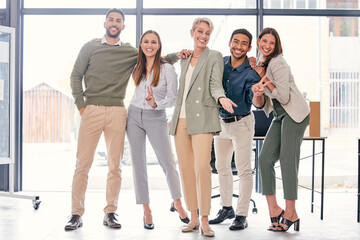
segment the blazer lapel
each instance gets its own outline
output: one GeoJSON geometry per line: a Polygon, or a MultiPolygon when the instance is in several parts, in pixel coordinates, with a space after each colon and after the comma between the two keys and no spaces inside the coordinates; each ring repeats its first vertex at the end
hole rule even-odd
{"type": "Polygon", "coordinates": [[[190,84],[189,85],[189,90],[190,90],[197,76],[202,68],[208,57],[210,51],[208,47],[206,47],[202,53],[196,65],[192,75],[190,84]]]}
{"type": "Polygon", "coordinates": [[[183,95],[178,97],[180,97],[180,99],[182,99],[187,96],[187,91],[186,93],[184,92],[185,84],[185,79],[187,70],[191,60],[191,57],[186,58],[188,59],[183,59],[181,63],[181,72],[179,82],[179,93],[183,95]]]}

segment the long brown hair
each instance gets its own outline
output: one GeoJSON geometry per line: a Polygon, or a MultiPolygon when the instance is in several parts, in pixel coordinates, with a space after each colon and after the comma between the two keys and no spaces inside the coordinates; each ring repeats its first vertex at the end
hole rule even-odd
{"type": "Polygon", "coordinates": [[[263,59],[262,66],[266,69],[271,59],[281,54],[282,54],[283,50],[282,51],[282,46],[278,32],[273,28],[264,28],[260,33],[257,39],[257,45],[259,49],[259,44],[262,37],[266,34],[270,34],[274,36],[275,40],[275,48],[273,52],[263,59]]]}
{"type": "Polygon", "coordinates": [[[158,85],[160,77],[160,68],[161,64],[166,63],[165,59],[161,57],[161,51],[162,47],[161,40],[159,35],[156,31],[150,30],[149,30],[144,33],[143,34],[140,39],[138,51],[137,64],[133,72],[133,78],[136,86],[140,86],[139,85],[141,81],[142,77],[146,75],[146,57],[141,48],[141,44],[145,35],[152,33],[156,35],[157,36],[160,47],[155,56],[155,59],[152,67],[153,71],[153,78],[151,84],[154,88],[158,85]]]}

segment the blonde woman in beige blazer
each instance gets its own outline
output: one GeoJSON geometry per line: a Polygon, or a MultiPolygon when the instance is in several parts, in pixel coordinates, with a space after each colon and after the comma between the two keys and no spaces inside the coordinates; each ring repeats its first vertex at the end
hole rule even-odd
{"type": "Polygon", "coordinates": [[[262,194],[266,196],[269,209],[270,220],[272,225],[267,229],[271,231],[287,231],[294,223],[294,230],[299,232],[300,226],[300,220],[297,214],[295,206],[295,200],[297,199],[298,177],[298,170],[300,155],[300,148],[303,138],[305,130],[310,123],[309,108],[303,96],[295,84],[293,76],[288,65],[282,55],[282,48],[280,38],[276,30],[272,28],[265,28],[260,32],[257,43],[260,54],[259,61],[261,65],[255,68],[263,79],[258,84],[254,85],[252,90],[256,94],[265,92],[269,100],[266,103],[264,110],[267,115],[273,110],[274,119],[267,133],[259,158],[259,165],[262,183],[262,194]],[[277,204],[276,193],[274,164],[278,161],[280,161],[285,203],[285,211],[277,204]],[[265,69],[266,75],[262,74],[261,68],[265,69]]]}
{"type": "Polygon", "coordinates": [[[208,223],[208,215],[210,214],[211,192],[211,171],[210,167],[211,153],[213,135],[221,131],[219,119],[219,102],[228,112],[233,112],[232,106],[236,106],[230,99],[226,98],[222,86],[223,62],[221,53],[209,49],[207,46],[213,27],[211,20],[207,18],[198,18],[194,20],[192,28],[190,32],[194,42],[194,47],[193,54],[186,60],[181,60],[181,75],[179,81],[180,84],[170,129],[170,134],[174,136],[179,165],[185,201],[188,209],[191,213],[191,218],[190,223],[181,231],[190,232],[199,229],[200,224],[197,212],[198,208],[201,216],[201,233],[209,237],[214,237],[214,232],[210,227],[208,223]]]}

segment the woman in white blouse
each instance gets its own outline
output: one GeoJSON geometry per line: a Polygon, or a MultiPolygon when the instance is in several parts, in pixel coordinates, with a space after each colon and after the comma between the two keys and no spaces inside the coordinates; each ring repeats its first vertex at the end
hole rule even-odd
{"type": "Polygon", "coordinates": [[[159,36],[155,31],[149,30],[142,35],[140,40],[137,64],[133,72],[133,77],[135,82],[136,88],[128,110],[127,127],[127,135],[131,151],[134,183],[136,196],[136,204],[143,204],[144,212],[144,229],[150,229],[154,228],[150,206],[147,171],[146,156],[146,136],[147,136],[155,152],[160,165],[164,171],[173,201],[170,210],[179,212],[179,217],[183,223],[188,223],[189,219],[186,212],[182,206],[181,199],[181,190],[179,176],[176,167],[175,159],[171,148],[165,109],[174,105],[176,99],[177,89],[177,77],[174,67],[165,61],[161,56],[161,41],[159,36]]]}

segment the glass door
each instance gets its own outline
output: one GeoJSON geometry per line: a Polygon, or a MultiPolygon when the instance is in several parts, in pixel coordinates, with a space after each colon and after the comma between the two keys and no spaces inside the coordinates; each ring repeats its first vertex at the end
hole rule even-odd
{"type": "MultiPolygon", "coordinates": [[[[15,80],[14,75],[14,65],[13,61],[15,56],[14,47],[15,30],[12,28],[0,26],[0,165],[9,164],[9,192],[13,192],[14,180],[14,143],[13,145],[14,137],[14,126],[13,122],[15,121],[14,114],[14,104],[15,100],[14,91],[14,84],[15,80]]],[[[0,166],[2,171],[5,171],[3,166],[0,166]]]]}

